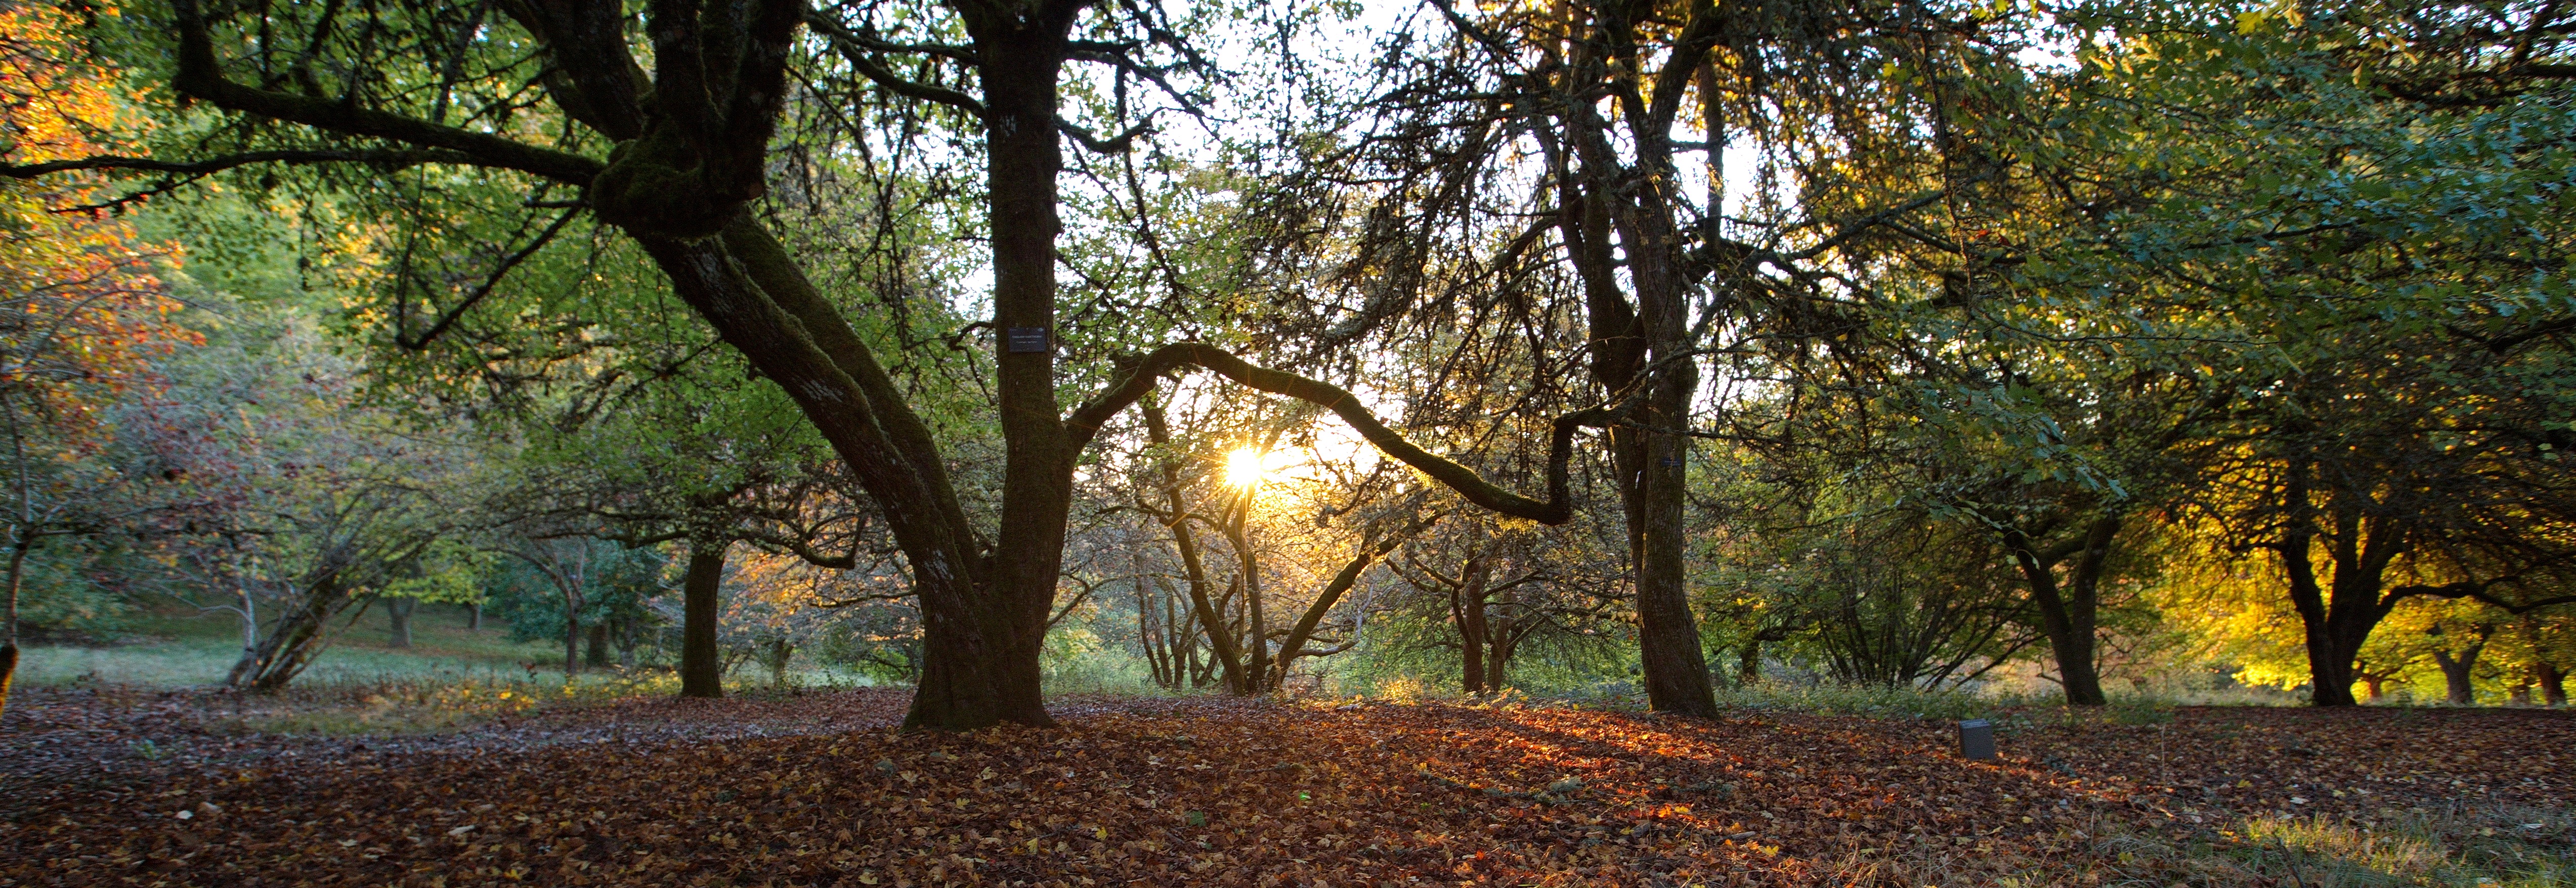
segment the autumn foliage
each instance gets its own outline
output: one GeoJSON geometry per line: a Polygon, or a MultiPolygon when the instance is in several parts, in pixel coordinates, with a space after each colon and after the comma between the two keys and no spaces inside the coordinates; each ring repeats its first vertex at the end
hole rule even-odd
{"type": "MultiPolygon", "coordinates": [[[[143,380],[147,357],[194,336],[170,322],[178,306],[152,272],[151,261],[168,257],[168,248],[145,243],[130,224],[109,213],[116,200],[99,178],[54,175],[26,180],[0,180],[0,291],[8,301],[0,310],[0,341],[6,347],[0,382],[11,397],[60,427],[75,428],[92,419],[100,396],[118,394],[143,380]]],[[[0,11],[0,141],[6,163],[21,166],[107,154],[123,149],[145,128],[105,73],[84,68],[66,34],[60,10],[30,3],[0,11]]]]}
{"type": "MultiPolygon", "coordinates": [[[[900,692],[860,691],[772,701],[655,701],[594,710],[581,718],[447,738],[314,741],[193,735],[177,701],[137,706],[172,758],[126,764],[127,780],[84,787],[54,780],[22,797],[0,834],[0,876],[25,885],[138,881],[168,884],[615,885],[1477,885],[1888,884],[1991,884],[2016,873],[2051,885],[2183,876],[2119,858],[2124,841],[2238,843],[2244,816],[2310,817],[2361,824],[2457,805],[2563,808],[2576,790],[2565,760],[2576,721],[2538,712],[2186,710],[2166,725],[2073,721],[2054,711],[2007,719],[2000,762],[1961,761],[1944,722],[1742,712],[1712,722],[1555,707],[1293,703],[1219,699],[1063,701],[1064,728],[899,734],[900,692]]],[[[78,745],[83,730],[99,736],[98,707],[68,698],[28,712],[27,740],[78,745]]]]}
{"type": "MultiPolygon", "coordinates": [[[[132,226],[105,212],[121,205],[96,177],[0,178],[0,421],[5,421],[9,498],[5,641],[0,639],[0,707],[16,670],[20,574],[26,554],[44,537],[70,533],[81,523],[76,513],[102,491],[118,487],[111,468],[83,462],[102,444],[102,410],[114,399],[133,400],[150,379],[147,357],[195,336],[172,322],[177,304],[150,269],[168,250],[144,245],[132,226]]],[[[108,153],[143,128],[106,73],[86,67],[66,31],[63,13],[50,5],[22,4],[0,8],[0,162],[18,170],[108,153]]]]}

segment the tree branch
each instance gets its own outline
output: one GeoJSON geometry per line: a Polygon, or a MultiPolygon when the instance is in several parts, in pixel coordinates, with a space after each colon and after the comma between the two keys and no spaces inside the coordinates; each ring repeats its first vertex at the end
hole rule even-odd
{"type": "Polygon", "coordinates": [[[278,150],[239,153],[195,161],[167,161],[158,159],[107,155],[20,165],[0,164],[0,177],[30,179],[54,173],[83,170],[132,170],[201,176],[252,164],[275,163],[298,165],[341,162],[374,164],[399,167],[426,163],[477,164],[476,158],[463,152],[438,150],[408,151],[328,151],[278,150]]]}
{"type": "Polygon", "coordinates": [[[959,108],[980,118],[985,112],[983,103],[962,91],[913,81],[900,76],[876,60],[870,53],[882,51],[872,44],[881,43],[851,32],[818,11],[809,14],[806,19],[816,33],[822,35],[863,76],[896,94],[959,108]]]}
{"type": "Polygon", "coordinates": [[[179,34],[178,66],[172,84],[182,95],[206,101],[225,109],[340,133],[372,137],[428,148],[444,149],[470,156],[475,165],[516,170],[570,184],[586,186],[606,165],[589,157],[524,144],[508,139],[361,107],[352,102],[256,89],[229,81],[224,76],[197,0],[177,0],[175,8],[179,34]]]}
{"type": "Polygon", "coordinates": [[[2487,590],[2498,583],[2522,583],[2520,576],[2510,576],[2490,580],[2432,585],[2406,585],[2390,589],[2382,601],[2383,609],[2409,597],[2432,597],[2450,599],[2472,599],[2518,615],[2558,605],[2576,603],[2576,594],[2555,596],[2527,602],[2515,603],[2491,595],[2487,590]]]}
{"type": "Polygon", "coordinates": [[[1091,151],[1102,154],[1122,154],[1131,151],[1136,138],[1157,132],[1149,120],[1138,124],[1113,137],[1104,140],[1098,137],[1091,131],[1059,116],[1055,119],[1058,129],[1091,151]]]}
{"type": "Polygon", "coordinates": [[[1383,424],[1349,392],[1330,384],[1281,371],[1257,367],[1215,346],[1199,343],[1177,343],[1164,346],[1138,362],[1121,382],[1067,418],[1069,443],[1076,448],[1086,445],[1106,421],[1153,390],[1159,377],[1186,366],[1200,367],[1257,390],[1299,399],[1331,410],[1372,445],[1488,510],[1552,526],[1571,521],[1573,510],[1569,492],[1568,471],[1573,435],[1579,427],[1604,427],[1612,420],[1609,411],[1597,407],[1560,416],[1554,422],[1547,473],[1548,501],[1535,500],[1494,485],[1463,465],[1426,451],[1383,424]]]}

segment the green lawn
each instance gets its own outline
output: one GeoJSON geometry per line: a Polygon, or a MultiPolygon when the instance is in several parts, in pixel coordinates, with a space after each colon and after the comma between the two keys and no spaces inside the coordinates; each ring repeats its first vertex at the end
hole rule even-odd
{"type": "MultiPolygon", "coordinates": [[[[389,647],[389,616],[382,607],[369,608],[352,626],[334,622],[335,641],[298,680],[298,684],[361,684],[442,676],[485,678],[525,677],[531,662],[544,672],[561,669],[561,646],[548,643],[512,643],[506,625],[488,617],[481,630],[467,630],[467,610],[458,606],[419,605],[413,617],[413,646],[405,650],[389,647]]],[[[208,615],[162,614],[139,619],[127,635],[134,641],[107,647],[37,646],[25,650],[17,681],[35,685],[59,685],[85,681],[152,687],[181,687],[219,684],[240,655],[239,622],[229,614],[208,615]]]]}

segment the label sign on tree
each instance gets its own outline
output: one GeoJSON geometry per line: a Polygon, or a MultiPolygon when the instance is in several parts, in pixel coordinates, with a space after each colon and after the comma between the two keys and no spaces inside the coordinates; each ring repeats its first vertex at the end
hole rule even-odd
{"type": "Polygon", "coordinates": [[[1050,351],[1048,329],[1041,327],[1011,327],[1006,330],[1006,351],[1013,354],[1026,353],[1044,353],[1050,351]]]}

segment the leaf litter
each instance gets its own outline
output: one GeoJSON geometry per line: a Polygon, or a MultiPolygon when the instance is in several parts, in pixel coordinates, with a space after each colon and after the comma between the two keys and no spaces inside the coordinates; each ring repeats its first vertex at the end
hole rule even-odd
{"type": "Polygon", "coordinates": [[[2107,838],[2134,834],[2222,844],[2234,817],[2321,816],[2362,824],[2440,805],[2569,806],[2576,719],[2536,711],[2183,709],[2167,724],[2127,725],[2035,713],[2005,720],[1999,761],[1961,761],[1948,723],[1760,712],[1703,721],[1573,707],[1309,704],[1212,698],[1058,700],[1058,729],[1003,728],[966,734],[897,733],[903,692],[865,689],[761,701],[632,701],[418,739],[191,736],[184,705],[103,706],[70,697],[37,700],[0,757],[0,881],[12,884],[325,885],[1483,885],[1869,884],[1931,871],[1950,884],[1988,884],[2010,874],[2075,885],[2100,877],[2107,838]],[[168,750],[155,759],[132,751],[139,738],[168,750]]]}

